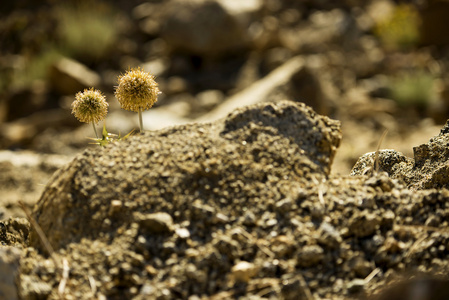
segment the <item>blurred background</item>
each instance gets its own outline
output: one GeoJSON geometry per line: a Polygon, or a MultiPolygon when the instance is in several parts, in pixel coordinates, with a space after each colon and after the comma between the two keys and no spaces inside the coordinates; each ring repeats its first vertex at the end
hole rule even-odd
{"type": "MultiPolygon", "coordinates": [[[[375,151],[384,130],[389,129],[381,148],[394,149],[413,157],[413,147],[426,142],[440,131],[449,115],[449,0],[392,1],[388,0],[121,0],[110,1],[78,0],[16,0],[0,2],[0,219],[16,216],[25,216],[18,204],[19,199],[31,208],[38,199],[51,175],[85,148],[96,147],[89,138],[94,136],[91,125],[78,122],[71,113],[70,106],[77,92],[90,87],[102,89],[110,105],[106,121],[108,131],[125,134],[138,126],[137,114],[121,110],[113,94],[117,76],[131,67],[139,66],[154,74],[162,92],[155,107],[144,113],[145,128],[152,130],[181,123],[209,120],[228,111],[228,102],[244,104],[285,99],[303,102],[311,106],[319,113],[341,121],[343,138],[333,165],[333,173],[347,175],[358,158],[366,152],[375,151]]],[[[391,295],[403,295],[403,288],[393,291],[381,299],[392,299],[391,295]]]]}
{"type": "Polygon", "coordinates": [[[93,136],[91,126],[79,122],[71,115],[70,106],[77,92],[89,87],[99,88],[106,94],[110,107],[106,122],[108,131],[126,133],[137,127],[137,115],[120,109],[113,93],[117,76],[131,67],[139,66],[154,74],[162,92],[155,107],[146,113],[145,128],[150,129],[198,120],[219,109],[229,99],[241,99],[245,105],[245,91],[257,88],[257,83],[273,80],[273,84],[257,96],[257,101],[273,101],[287,99],[306,103],[320,113],[342,121],[343,141],[335,161],[333,172],[347,175],[359,156],[375,150],[384,128],[389,130],[381,148],[392,148],[412,156],[412,147],[426,142],[435,135],[446,121],[449,109],[449,2],[441,0],[400,1],[384,0],[244,0],[131,0],[99,1],[18,0],[0,2],[0,150],[28,150],[38,154],[56,154],[71,157],[90,146],[88,138],[93,136]],[[292,59],[302,57],[303,65],[292,67],[292,59]],[[281,73],[282,79],[270,77],[277,70],[281,73]]]}

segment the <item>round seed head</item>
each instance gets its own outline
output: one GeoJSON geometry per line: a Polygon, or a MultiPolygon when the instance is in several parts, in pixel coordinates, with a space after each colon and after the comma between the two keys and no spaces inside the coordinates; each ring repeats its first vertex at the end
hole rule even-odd
{"type": "Polygon", "coordinates": [[[153,75],[146,72],[139,68],[135,68],[127,71],[125,74],[118,77],[118,85],[115,91],[115,95],[123,109],[130,111],[139,112],[151,108],[157,100],[157,96],[161,93],[155,80],[153,75]]]}
{"type": "Polygon", "coordinates": [[[72,113],[79,121],[89,123],[97,123],[105,118],[107,113],[108,104],[104,95],[98,90],[93,89],[95,88],[89,88],[91,89],[86,89],[82,92],[78,92],[75,97],[75,101],[71,105],[72,109],[72,113]]]}

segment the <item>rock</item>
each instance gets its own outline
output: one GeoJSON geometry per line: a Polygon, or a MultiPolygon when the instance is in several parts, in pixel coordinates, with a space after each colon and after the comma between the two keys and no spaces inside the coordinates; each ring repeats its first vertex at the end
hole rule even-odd
{"type": "Polygon", "coordinates": [[[375,265],[371,263],[359,256],[353,258],[348,261],[349,269],[354,272],[355,276],[359,278],[364,278],[368,276],[373,270],[375,265]]]}
{"type": "Polygon", "coordinates": [[[19,247],[27,245],[29,241],[30,225],[27,219],[23,218],[12,218],[12,217],[4,221],[0,222],[2,244],[10,245],[19,247]]]}
{"type": "Polygon", "coordinates": [[[342,241],[342,238],[339,232],[330,224],[326,222],[323,222],[320,226],[319,231],[319,235],[317,239],[318,242],[322,245],[326,246],[331,249],[335,249],[339,247],[342,241]]]}
{"type": "Polygon", "coordinates": [[[90,87],[97,87],[101,84],[101,79],[99,75],[84,65],[74,60],[63,57],[51,66],[49,74],[49,79],[52,89],[59,93],[61,95],[71,95],[90,87]]]}
{"type": "Polygon", "coordinates": [[[314,68],[312,61],[318,61],[320,57],[311,57],[299,55],[288,60],[264,77],[256,81],[244,89],[236,93],[218,105],[212,110],[197,119],[200,122],[209,122],[225,116],[235,108],[262,102],[277,101],[287,99],[294,99],[299,102],[302,102],[311,107],[319,113],[325,115],[329,112],[331,104],[329,100],[328,93],[322,78],[319,76],[320,72],[320,68],[314,68]]]}
{"type": "Polygon", "coordinates": [[[374,234],[378,228],[380,224],[380,219],[377,215],[373,214],[364,211],[360,213],[353,216],[349,221],[349,233],[354,235],[358,237],[365,237],[374,234]]]}
{"type": "MultiPolygon", "coordinates": [[[[380,150],[378,156],[378,161],[377,172],[386,172],[391,175],[396,173],[395,170],[401,166],[405,167],[410,164],[412,160],[401,153],[391,149],[386,150],[380,150]]],[[[375,160],[376,152],[371,152],[365,154],[361,156],[353,167],[351,171],[351,176],[358,175],[368,175],[373,174],[376,168],[375,160]]]]}
{"type": "Polygon", "coordinates": [[[283,299],[290,300],[299,300],[306,299],[308,298],[304,295],[303,288],[299,279],[297,278],[292,278],[288,279],[284,279],[282,282],[281,293],[282,293],[283,299]]]}
{"type": "Polygon", "coordinates": [[[243,261],[241,261],[232,267],[231,272],[232,276],[235,281],[243,282],[247,282],[258,273],[258,268],[253,264],[249,262],[243,261]]]}
{"type": "Polygon", "coordinates": [[[197,119],[200,122],[210,122],[224,117],[238,107],[259,103],[264,101],[277,100],[284,100],[282,99],[272,99],[272,98],[276,91],[289,82],[293,76],[301,71],[304,67],[304,57],[298,56],[289,60],[263,78],[257,81],[250,86],[227,99],[220,105],[208,113],[197,119]]]}
{"type": "Polygon", "coordinates": [[[324,249],[317,245],[309,245],[303,247],[298,254],[297,259],[297,264],[301,267],[310,267],[320,263],[323,260],[324,256],[324,249]]]}
{"type": "MultiPolygon", "coordinates": [[[[263,179],[265,171],[272,176],[282,176],[275,173],[288,171],[289,176],[306,176],[310,173],[328,174],[333,157],[340,138],[338,123],[315,114],[309,107],[289,101],[282,101],[275,104],[261,104],[236,110],[227,117],[208,125],[194,124],[171,128],[158,132],[149,132],[110,146],[105,151],[87,151],[58,172],[42,195],[35,216],[51,242],[56,249],[85,237],[95,237],[102,231],[100,224],[108,217],[111,200],[121,200],[124,206],[123,213],[111,226],[119,227],[134,220],[125,214],[131,208],[142,212],[149,211],[152,205],[147,199],[158,202],[179,192],[181,202],[170,204],[173,219],[189,218],[188,213],[202,220],[214,223],[218,220],[213,212],[194,214],[194,206],[185,213],[181,203],[195,203],[201,207],[216,207],[216,203],[202,204],[207,198],[200,197],[199,192],[208,194],[226,190],[235,179],[228,182],[231,170],[239,169],[245,181],[263,179]],[[146,190],[152,191],[149,199],[146,190]],[[131,151],[134,155],[123,155],[131,151]],[[112,175],[104,176],[103,171],[112,175]],[[176,151],[182,155],[172,155],[176,151]],[[161,152],[162,145],[167,149],[161,152]],[[79,224],[78,219],[86,220],[79,224]],[[192,198],[199,198],[196,203],[192,198]],[[269,164],[267,169],[263,164],[269,164]]],[[[224,198],[227,203],[237,201],[244,194],[236,194],[236,198],[229,195],[224,198]]],[[[161,203],[157,210],[162,213],[165,205],[161,203]]],[[[35,235],[32,244],[39,248],[35,235]]],[[[251,189],[239,192],[251,195],[251,189]]]]}
{"type": "Polygon", "coordinates": [[[163,17],[164,22],[160,33],[162,38],[167,42],[168,46],[177,51],[183,51],[198,55],[206,55],[213,56],[226,54],[229,51],[240,49],[248,46],[249,42],[249,37],[247,31],[250,22],[254,15],[258,13],[262,7],[262,1],[257,0],[245,1],[227,1],[215,0],[211,1],[197,0],[191,0],[187,1],[178,1],[169,6],[163,17]]]}
{"type": "Polygon", "coordinates": [[[40,110],[50,107],[56,103],[49,103],[48,96],[48,88],[44,82],[40,81],[35,81],[31,86],[11,91],[5,98],[5,107],[4,118],[0,118],[0,122],[4,121],[9,122],[28,116],[40,110]]]}
{"type": "MultiPolygon", "coordinates": [[[[430,139],[428,143],[413,148],[414,154],[414,158],[409,158],[400,153],[393,150],[383,150],[379,151],[378,166],[379,164],[379,171],[384,171],[392,178],[397,178],[402,180],[406,183],[408,187],[415,190],[420,189],[425,189],[449,187],[449,165],[447,162],[449,158],[449,149],[446,147],[449,142],[449,120],[438,135],[430,139]]],[[[351,175],[362,175],[371,174],[374,163],[375,153],[373,152],[364,155],[358,160],[351,171],[351,175]]]]}
{"type": "Polygon", "coordinates": [[[160,213],[149,214],[143,215],[139,214],[136,217],[142,229],[151,233],[159,234],[160,233],[167,233],[172,231],[173,221],[172,217],[166,213],[158,212],[160,213]]]}
{"type": "Polygon", "coordinates": [[[122,201],[118,200],[112,200],[111,202],[110,211],[109,209],[109,214],[112,215],[116,213],[120,212],[121,208],[122,210],[123,205],[122,201]]]}
{"type": "MultiPolygon", "coordinates": [[[[330,102],[329,104],[327,93],[322,91],[322,79],[318,77],[319,71],[306,66],[307,57],[301,56],[297,56],[289,60],[282,65],[271,72],[266,76],[228,98],[224,99],[222,93],[215,90],[211,90],[202,92],[197,95],[197,104],[194,110],[190,115],[202,114],[194,120],[198,122],[211,122],[224,117],[235,109],[245,106],[263,102],[276,101],[287,99],[296,99],[310,106],[321,113],[329,111],[330,102]],[[204,113],[205,108],[210,111],[204,113]]],[[[174,125],[187,124],[190,120],[172,112],[166,107],[158,107],[143,113],[144,122],[149,129],[155,130],[174,125]]],[[[114,112],[110,115],[114,116],[114,112]]]]}
{"type": "Polygon", "coordinates": [[[347,29],[348,17],[342,9],[334,9],[330,11],[317,11],[311,14],[308,21],[303,22],[297,26],[283,30],[280,37],[281,43],[285,48],[290,49],[296,53],[300,52],[305,53],[319,53],[325,51],[328,46],[334,43],[338,43],[341,39],[347,29]]]}

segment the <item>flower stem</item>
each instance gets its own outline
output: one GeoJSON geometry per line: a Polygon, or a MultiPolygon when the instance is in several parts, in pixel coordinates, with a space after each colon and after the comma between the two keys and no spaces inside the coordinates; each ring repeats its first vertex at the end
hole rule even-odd
{"type": "Polygon", "coordinates": [[[140,131],[142,134],[143,130],[143,126],[142,115],[142,111],[139,107],[139,111],[138,113],[139,117],[140,131]]]}
{"type": "Polygon", "coordinates": [[[99,139],[95,125],[95,124],[96,123],[92,122],[93,129],[95,133],[97,139],[99,139]]]}

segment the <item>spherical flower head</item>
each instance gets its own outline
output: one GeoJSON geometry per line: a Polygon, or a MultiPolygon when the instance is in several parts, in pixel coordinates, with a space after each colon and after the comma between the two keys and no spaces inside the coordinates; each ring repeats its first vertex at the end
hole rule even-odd
{"type": "Polygon", "coordinates": [[[108,108],[108,104],[104,95],[98,90],[93,89],[95,88],[89,88],[91,89],[86,89],[82,92],[78,92],[75,97],[75,101],[71,104],[72,112],[79,121],[89,123],[97,123],[105,118],[107,113],[108,108]]]}
{"type": "Polygon", "coordinates": [[[157,100],[157,96],[161,93],[155,80],[153,75],[146,72],[139,68],[135,68],[127,71],[125,74],[118,77],[118,85],[116,88],[115,95],[119,102],[121,107],[126,110],[137,112],[146,110],[152,107],[157,100]]]}

